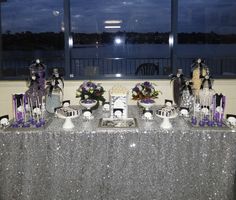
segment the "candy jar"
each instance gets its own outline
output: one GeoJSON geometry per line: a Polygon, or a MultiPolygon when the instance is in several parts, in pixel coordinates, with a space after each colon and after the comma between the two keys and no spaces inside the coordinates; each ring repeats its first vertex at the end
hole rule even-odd
{"type": "Polygon", "coordinates": [[[178,69],[177,74],[175,75],[171,74],[170,76],[171,78],[171,82],[173,82],[173,98],[175,103],[179,108],[181,99],[182,93],[181,88],[182,88],[185,82],[184,76],[182,72],[182,69],[178,69]]]}
{"type": "Polygon", "coordinates": [[[46,110],[50,113],[54,113],[55,109],[56,108],[62,105],[63,97],[64,81],[61,75],[59,74],[58,69],[55,68],[53,71],[52,77],[47,81],[46,94],[46,110]]]}
{"type": "Polygon", "coordinates": [[[201,78],[206,75],[206,64],[205,66],[204,61],[199,58],[195,61],[194,62],[191,67],[192,69],[191,76],[192,80],[191,80],[193,84],[192,86],[193,92],[194,95],[197,96],[199,95],[199,91],[202,83],[202,79],[201,78]]]}
{"type": "Polygon", "coordinates": [[[45,86],[45,77],[46,71],[45,73],[46,67],[43,63],[40,63],[42,62],[38,59],[36,60],[31,64],[29,68],[30,70],[30,76],[34,75],[33,74],[37,76],[38,78],[39,88],[40,90],[44,90],[45,86]]]}

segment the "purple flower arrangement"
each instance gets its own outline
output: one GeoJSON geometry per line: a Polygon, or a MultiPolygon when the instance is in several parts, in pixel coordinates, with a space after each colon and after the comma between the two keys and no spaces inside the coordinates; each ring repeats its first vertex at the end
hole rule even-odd
{"type": "Polygon", "coordinates": [[[136,84],[134,88],[132,90],[132,99],[135,100],[142,100],[151,103],[150,101],[154,101],[152,99],[158,98],[159,94],[161,94],[161,91],[155,89],[154,84],[150,82],[146,81],[146,82],[136,84]]]}
{"type": "Polygon", "coordinates": [[[97,84],[91,81],[84,81],[76,91],[76,98],[81,98],[81,100],[85,100],[92,99],[99,101],[97,102],[101,101],[103,105],[105,102],[105,97],[104,99],[103,95],[105,91],[104,88],[99,84],[97,84]]]}

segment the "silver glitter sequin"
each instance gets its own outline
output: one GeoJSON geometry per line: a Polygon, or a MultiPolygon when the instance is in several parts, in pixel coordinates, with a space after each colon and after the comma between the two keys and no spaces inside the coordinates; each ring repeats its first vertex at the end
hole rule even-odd
{"type": "MultiPolygon", "coordinates": [[[[55,118],[45,130],[26,131],[20,130],[14,132],[0,131],[0,199],[7,200],[17,199],[28,200],[78,200],[114,200],[190,200],[234,200],[234,185],[236,166],[236,134],[229,131],[192,130],[183,119],[179,118],[171,120],[174,128],[170,130],[160,130],[161,119],[155,117],[153,121],[144,122],[138,114],[136,107],[130,107],[129,112],[129,117],[136,116],[139,125],[138,129],[98,129],[98,118],[93,120],[84,122],[82,118],[72,119],[76,129],[64,132],[62,128],[63,120],[55,118]]],[[[103,115],[102,111],[96,111],[94,115],[99,118],[103,115]]]]}

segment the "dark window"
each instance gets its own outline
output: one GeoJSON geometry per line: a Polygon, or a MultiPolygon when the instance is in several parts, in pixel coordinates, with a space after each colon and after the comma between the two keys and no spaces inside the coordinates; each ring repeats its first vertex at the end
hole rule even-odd
{"type": "Polygon", "coordinates": [[[171,9],[171,0],[144,0],[127,1],[113,0],[109,1],[105,0],[94,0],[89,2],[85,0],[78,1],[76,0],[71,0],[71,29],[73,33],[72,66],[72,74],[78,77],[83,76],[90,78],[93,77],[138,76],[150,76],[162,74],[169,70],[170,66],[169,59],[169,52],[168,41],[170,29],[171,9]],[[151,69],[137,71],[141,66],[145,66],[151,69]],[[145,73],[151,71],[153,66],[160,69],[152,71],[155,73],[145,73]]]}
{"type": "Polygon", "coordinates": [[[114,77],[133,78],[145,76],[149,78],[160,76],[166,77],[177,68],[182,68],[186,75],[190,75],[190,67],[193,60],[199,57],[205,60],[213,75],[223,77],[228,76],[232,77],[236,75],[236,4],[235,0],[218,1],[206,0],[191,1],[187,0],[178,0],[178,41],[177,48],[170,48],[171,17],[175,13],[171,9],[171,3],[176,2],[172,0],[130,0],[126,1],[114,0],[69,0],[50,1],[46,0],[37,1],[29,0],[0,0],[1,9],[0,50],[0,78],[7,78],[12,77],[16,79],[25,78],[28,74],[28,67],[33,60],[39,59],[50,68],[57,67],[66,72],[66,78],[84,79],[114,77]],[[69,13],[63,4],[70,1],[70,23],[64,22],[64,13],[69,13]],[[64,38],[70,42],[69,49],[64,38]],[[173,49],[177,49],[177,54],[173,54],[173,49]]]}
{"type": "Polygon", "coordinates": [[[203,58],[214,76],[230,75],[228,76],[236,75],[236,11],[236,3],[234,0],[218,1],[203,0],[193,1],[179,0],[179,26],[178,43],[179,41],[178,49],[179,67],[182,67],[185,73],[189,74],[190,70],[189,67],[193,58],[199,57],[203,58]]]}
{"type": "Polygon", "coordinates": [[[9,0],[1,3],[2,17],[2,39],[1,66],[1,75],[4,77],[15,77],[18,79],[26,77],[29,73],[28,67],[33,60],[39,59],[46,64],[48,68],[57,66],[59,68],[64,66],[63,58],[64,50],[64,35],[62,31],[63,25],[63,0],[57,1],[39,0],[41,1],[23,0],[9,0]]]}

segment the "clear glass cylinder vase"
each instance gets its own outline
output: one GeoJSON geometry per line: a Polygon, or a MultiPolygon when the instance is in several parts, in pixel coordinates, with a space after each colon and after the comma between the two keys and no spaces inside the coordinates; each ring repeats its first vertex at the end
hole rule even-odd
{"type": "Polygon", "coordinates": [[[46,108],[47,112],[52,113],[56,112],[55,111],[55,108],[60,107],[62,104],[62,92],[58,89],[53,89],[53,91],[47,94],[46,97],[46,108]]]}

